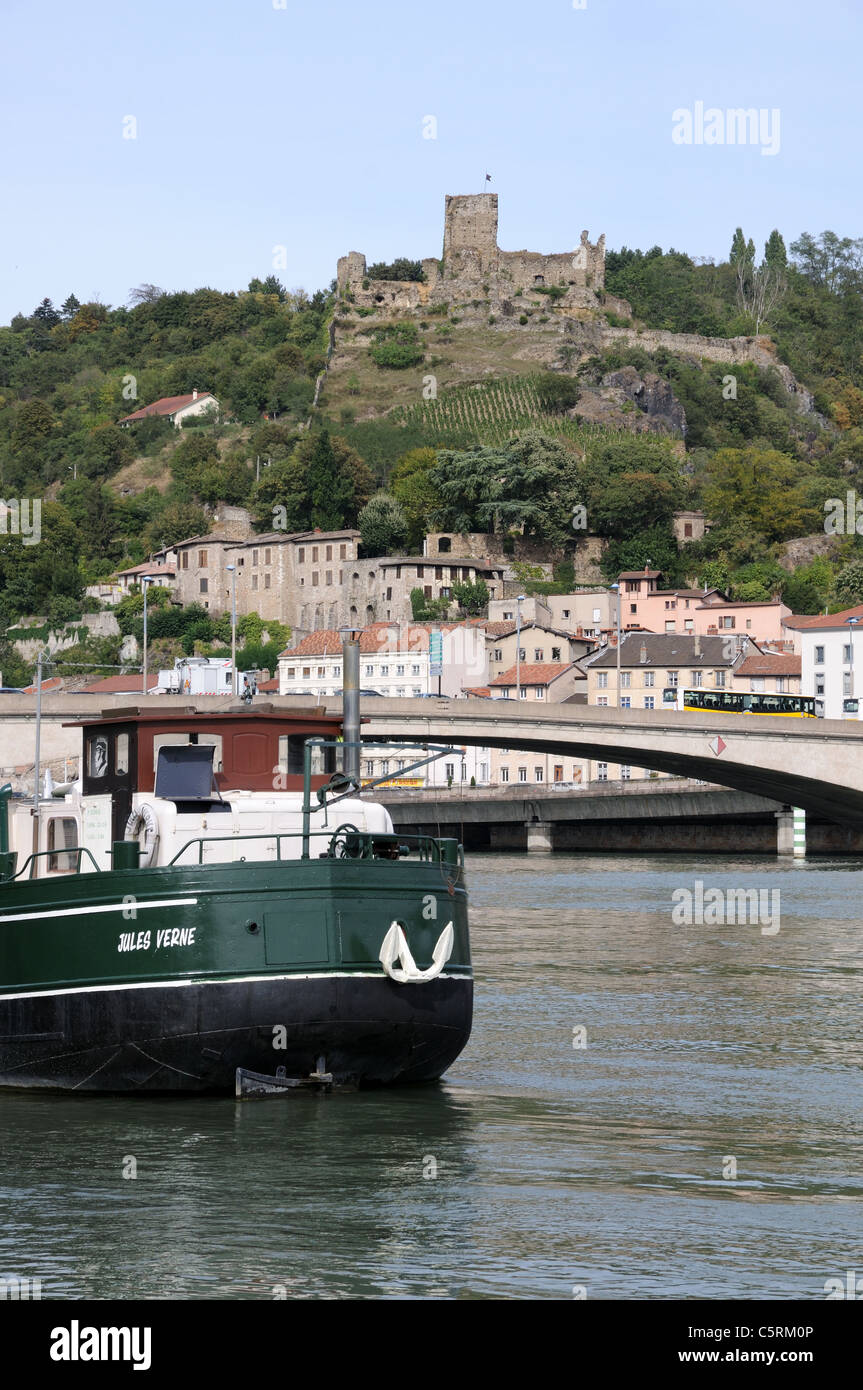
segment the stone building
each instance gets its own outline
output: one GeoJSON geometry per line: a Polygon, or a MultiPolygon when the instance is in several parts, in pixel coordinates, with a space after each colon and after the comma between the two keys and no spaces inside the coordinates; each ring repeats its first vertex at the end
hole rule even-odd
{"type": "Polygon", "coordinates": [[[305,631],[337,625],[343,620],[343,596],[347,569],[355,561],[360,532],[350,530],[288,534],[276,531],[239,542],[214,535],[195,537],[175,545],[177,577],[176,598],[183,605],[198,603],[214,616],[231,611],[232,587],[235,582],[238,617],[252,612],[305,631]]]}
{"type": "Polygon", "coordinates": [[[605,234],[595,243],[589,242],[587,231],[582,231],[578,246],[566,252],[548,254],[526,250],[507,252],[498,247],[498,195],[490,193],[467,195],[446,195],[443,260],[423,259],[424,282],[368,280],[366,256],[353,251],[338,260],[337,279],[340,293],[350,292],[355,302],[363,306],[396,309],[410,309],[447,301],[457,296],[482,297],[494,304],[507,304],[517,291],[556,289],[564,291],[557,298],[562,307],[595,307],[605,279],[605,234]]]}
{"type": "Polygon", "coordinates": [[[339,622],[362,626],[378,621],[408,621],[413,617],[410,596],[412,589],[421,588],[426,600],[449,599],[455,583],[475,583],[482,578],[491,596],[496,597],[503,591],[503,567],[468,557],[448,555],[431,564],[426,556],[409,556],[381,557],[354,562],[345,573],[345,583],[341,604],[339,622]]]}

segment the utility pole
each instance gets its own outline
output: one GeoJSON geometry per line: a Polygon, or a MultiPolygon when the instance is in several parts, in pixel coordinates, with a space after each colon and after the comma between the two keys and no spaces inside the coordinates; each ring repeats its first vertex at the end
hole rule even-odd
{"type": "Polygon", "coordinates": [[[517,608],[516,631],[517,646],[516,647],[516,677],[517,701],[521,700],[521,669],[520,646],[521,620],[521,605],[526,596],[521,595],[516,598],[517,608]]]}

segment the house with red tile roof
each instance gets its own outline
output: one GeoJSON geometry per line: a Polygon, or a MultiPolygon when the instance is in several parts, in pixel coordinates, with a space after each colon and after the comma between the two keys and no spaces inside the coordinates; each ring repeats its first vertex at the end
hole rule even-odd
{"type": "Polygon", "coordinates": [[[586,700],[587,679],[580,667],[574,663],[522,663],[518,666],[514,665],[488,683],[491,696],[505,699],[516,698],[532,702],[539,701],[546,703],[563,702],[578,694],[583,694],[586,700]]]}
{"type": "Polygon", "coordinates": [[[219,403],[212,393],[195,389],[191,393],[162,398],[121,418],[118,423],[124,427],[138,422],[150,417],[160,417],[168,419],[176,428],[180,428],[186,419],[211,412],[217,417],[219,413],[219,403]]]}
{"type": "MultiPolygon", "coordinates": [[[[485,630],[481,622],[452,623],[398,622],[373,622],[360,631],[360,687],[388,697],[414,698],[427,694],[461,695],[464,686],[484,683],[487,674],[485,630]],[[431,634],[437,630],[441,633],[442,669],[439,677],[431,671],[431,634]]],[[[280,694],[342,695],[342,632],[331,628],[310,633],[279,655],[280,694]]]]}

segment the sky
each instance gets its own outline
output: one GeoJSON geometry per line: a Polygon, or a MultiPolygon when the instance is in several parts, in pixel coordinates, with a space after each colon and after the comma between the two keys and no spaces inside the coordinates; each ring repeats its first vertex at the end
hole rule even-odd
{"type": "Polygon", "coordinates": [[[290,289],[328,287],[341,254],[356,249],[373,261],[441,255],[445,194],[491,191],[499,194],[499,245],[504,249],[561,252],[605,231],[609,248],[671,246],[697,257],[726,258],[736,225],[760,247],[775,225],[789,243],[803,231],[863,236],[859,141],[859,67],[863,44],[863,0],[643,0],[436,0],[432,6],[395,0],[138,0],[0,0],[0,324],[49,297],[58,305],[70,293],[117,307],[143,281],[170,289],[245,289],[251,277],[275,273],[290,289]],[[749,143],[728,144],[724,113],[735,107],[764,112],[764,131],[749,143]],[[724,140],[679,140],[697,104],[720,111],[708,133],[724,140]]]}

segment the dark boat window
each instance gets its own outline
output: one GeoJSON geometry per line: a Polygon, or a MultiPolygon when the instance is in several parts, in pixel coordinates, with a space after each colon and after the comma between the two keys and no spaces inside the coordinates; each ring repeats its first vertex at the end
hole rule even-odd
{"type": "Polygon", "coordinates": [[[184,733],[163,733],[155,735],[153,742],[153,765],[155,773],[158,763],[159,750],[164,747],[185,747],[190,745],[205,746],[210,746],[215,748],[213,767],[215,772],[223,771],[222,748],[222,736],[218,734],[184,733]]]}
{"type": "MultiPolygon", "coordinates": [[[[309,734],[299,734],[295,735],[279,735],[279,754],[278,771],[290,775],[302,775],[304,770],[304,746],[309,734]]],[[[335,766],[334,749],[324,749],[315,746],[312,750],[311,767],[311,775],[319,775],[333,771],[335,766]]]]}
{"type": "Polygon", "coordinates": [[[90,739],[88,753],[88,770],[90,777],[98,779],[104,777],[108,770],[108,740],[106,736],[100,735],[90,739]]]}
{"type": "Polygon", "coordinates": [[[119,775],[128,773],[129,767],[129,734],[125,732],[116,735],[115,752],[115,773],[119,775]]]}
{"type": "Polygon", "coordinates": [[[196,802],[213,799],[213,747],[188,745],[161,748],[158,758],[154,792],[155,796],[171,800],[196,802]]]}

